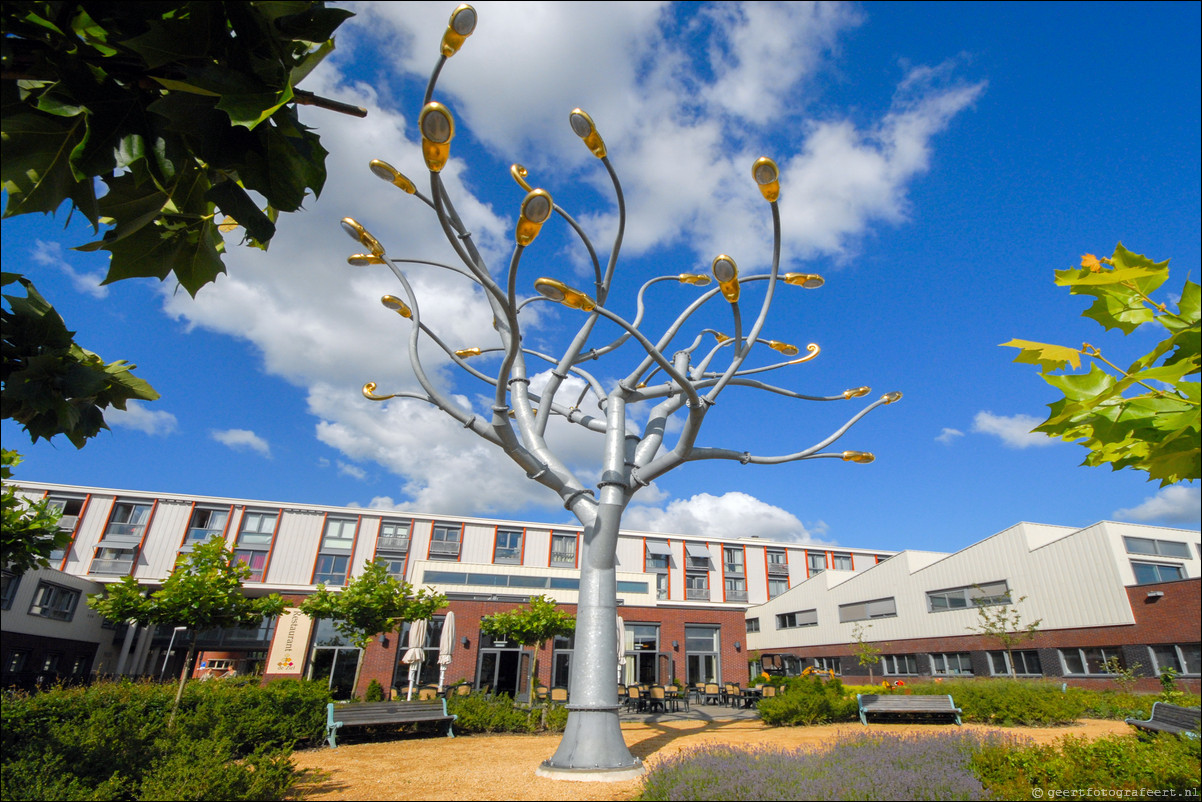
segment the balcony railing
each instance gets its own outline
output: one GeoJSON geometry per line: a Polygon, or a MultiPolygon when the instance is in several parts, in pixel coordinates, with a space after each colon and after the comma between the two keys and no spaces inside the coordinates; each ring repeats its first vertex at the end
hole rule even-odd
{"type": "Polygon", "coordinates": [[[188,530],[187,541],[194,543],[206,541],[213,537],[220,537],[224,532],[224,528],[218,528],[209,529],[201,528],[191,528],[188,530]]]}
{"type": "Polygon", "coordinates": [[[769,562],[767,565],[767,571],[769,575],[778,575],[787,576],[789,572],[787,563],[779,563],[769,562]]]}
{"type": "Polygon", "coordinates": [[[377,550],[404,552],[408,551],[410,540],[408,536],[380,536],[377,542],[377,550]]]}
{"type": "Polygon", "coordinates": [[[92,561],[89,572],[95,574],[129,574],[133,565],[133,557],[126,559],[96,559],[92,561]]]}
{"type": "Polygon", "coordinates": [[[107,528],[103,539],[141,541],[146,524],[115,523],[110,523],[107,528]]]}
{"type": "Polygon", "coordinates": [[[710,592],[709,588],[690,588],[686,588],[686,600],[710,600],[710,592]]]}
{"type": "Polygon", "coordinates": [[[748,601],[748,591],[744,590],[726,590],[726,601],[731,602],[744,602],[748,601]]]}
{"type": "Polygon", "coordinates": [[[64,515],[60,517],[58,524],[59,528],[66,531],[73,531],[78,523],[78,515],[64,515]]]}
{"type": "Polygon", "coordinates": [[[458,557],[460,549],[460,543],[457,541],[431,541],[429,555],[447,556],[458,557]]]}
{"type": "Polygon", "coordinates": [[[575,552],[552,551],[551,556],[551,565],[564,565],[574,567],[576,558],[575,552]]]}
{"type": "Polygon", "coordinates": [[[744,565],[740,563],[739,564],[731,563],[726,563],[724,566],[725,574],[730,575],[735,575],[740,576],[744,575],[744,565]]]}

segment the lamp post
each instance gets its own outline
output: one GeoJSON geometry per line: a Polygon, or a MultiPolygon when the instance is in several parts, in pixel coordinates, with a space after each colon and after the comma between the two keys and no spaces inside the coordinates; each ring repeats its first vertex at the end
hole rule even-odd
{"type": "Polygon", "coordinates": [[[701,426],[725,389],[733,385],[791,400],[837,403],[866,395],[868,387],[811,395],[764,382],[754,375],[806,363],[819,355],[818,345],[809,344],[806,356],[760,365],[748,361],[759,344],[791,358],[801,351],[794,345],[762,337],[778,284],[816,290],[824,284],[818,274],[781,273],[780,171],[773,159],[761,158],[752,165],[752,182],[767,203],[773,226],[772,260],[765,273],[742,274],[731,256],[721,253],[710,266],[717,287],[700,291],[655,339],[643,332],[644,292],[672,279],[684,287],[707,288],[711,276],[695,273],[653,277],[638,290],[636,318],[628,322],[608,307],[627,214],[621,185],[593,119],[580,108],[568,114],[569,127],[610,174],[617,208],[617,227],[608,260],[603,264],[583,228],[543,190],[531,187],[525,167],[514,164],[510,174],[526,193],[515,223],[514,247],[507,272],[492,272],[456,212],[441,176],[456,127],[450,109],[431,99],[442,68],[476,26],[475,10],[465,4],[456,8],[428,84],[418,122],[429,181],[429,198],[387,164],[375,159],[369,170],[431,208],[460,264],[388,258],[383,245],[353,218],[344,218],[342,228],[367,251],[350,257],[353,266],[385,265],[401,284],[398,296],[384,296],[382,303],[406,320],[408,357],[421,390],[378,395],[374,381],[364,385],[363,395],[371,400],[416,399],[438,408],[472,433],[500,449],[532,479],[556,494],[583,527],[577,622],[566,730],[558,748],[537,773],[559,779],[622,780],[642,774],[642,764],[623,743],[612,657],[617,651],[616,547],[623,513],[636,493],[662,475],[689,462],[708,459],[767,465],[825,458],[863,464],[874,460],[869,452],[827,449],[871,410],[901,398],[892,392],[858,410],[841,426],[806,447],[780,454],[754,454],[742,449],[698,445],[701,426]],[[420,304],[402,264],[436,265],[463,276],[488,302],[499,344],[492,348],[452,348],[422,321],[420,304]],[[542,229],[558,216],[574,231],[593,266],[597,289],[591,296],[551,276],[535,280],[535,298],[519,299],[517,276],[522,258],[542,229]],[[581,314],[579,326],[558,358],[525,348],[520,313],[531,302],[554,302],[581,314]],[[552,415],[599,436],[600,470],[596,490],[587,486],[545,438],[552,415]],[[441,381],[432,381],[423,363],[432,342],[456,366],[492,386],[491,406],[471,408],[466,396],[452,396],[441,381]],[[700,328],[690,344],[675,342],[694,314],[719,296],[729,304],[734,336],[700,328]],[[630,342],[638,344],[627,372],[613,367],[605,375],[624,377],[605,385],[581,365],[611,355],[630,342]],[[541,390],[532,390],[526,360],[538,358],[553,365],[541,390]],[[622,334],[610,342],[595,343],[595,326],[602,318],[620,327],[622,334]],[[760,304],[745,330],[743,308],[750,289],[763,290],[760,304]],[[652,408],[638,433],[626,407],[642,401],[652,408]],[[499,355],[495,371],[486,373],[463,360],[487,354],[499,355]],[[583,379],[584,390],[570,400],[559,397],[569,374],[583,379]],[[699,351],[707,331],[719,338],[712,350],[699,351]],[[719,355],[730,355],[722,369],[712,366],[719,355]]]}
{"type": "Polygon", "coordinates": [[[184,626],[177,626],[173,628],[171,637],[168,648],[165,654],[163,664],[160,673],[160,682],[163,681],[165,674],[165,670],[172,650],[175,637],[178,632],[184,631],[188,628],[184,626]]]}

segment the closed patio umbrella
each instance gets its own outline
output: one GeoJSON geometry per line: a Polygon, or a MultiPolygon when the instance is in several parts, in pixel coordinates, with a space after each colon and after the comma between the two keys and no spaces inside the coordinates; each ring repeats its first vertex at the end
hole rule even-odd
{"type": "Polygon", "coordinates": [[[411,701],[417,672],[420,665],[424,660],[425,656],[424,648],[427,630],[427,620],[423,619],[411,623],[408,642],[408,649],[401,661],[409,666],[407,701],[411,701]]]}
{"type": "Polygon", "coordinates": [[[451,662],[455,644],[455,620],[453,611],[448,612],[444,621],[440,638],[438,663],[440,667],[439,676],[439,692],[443,690],[446,670],[451,662]]]}

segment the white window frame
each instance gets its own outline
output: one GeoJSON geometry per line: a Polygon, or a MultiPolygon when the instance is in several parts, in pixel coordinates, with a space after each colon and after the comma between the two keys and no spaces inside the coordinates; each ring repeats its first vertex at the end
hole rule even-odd
{"type": "Polygon", "coordinates": [[[785,613],[776,615],[776,625],[778,630],[784,629],[801,628],[813,626],[818,626],[817,608],[807,610],[785,613]]]}
{"type": "Polygon", "coordinates": [[[523,529],[510,527],[498,527],[495,536],[493,562],[501,564],[520,564],[522,557],[522,549],[524,537],[523,529]],[[501,544],[504,537],[505,545],[501,544]]]}
{"type": "Polygon", "coordinates": [[[854,571],[854,563],[853,556],[849,553],[834,553],[832,556],[832,570],[854,571]]]}
{"type": "Polygon", "coordinates": [[[787,577],[769,577],[768,582],[768,594],[769,598],[776,598],[789,590],[789,581],[787,577]],[[781,588],[778,592],[774,593],[773,590],[774,587],[781,588]]]}
{"type": "MultiPolygon", "coordinates": [[[[1042,669],[1042,661],[1037,650],[1013,650],[1012,654],[1021,662],[1021,670],[1016,670],[1013,676],[1043,676],[1042,669]],[[1032,654],[1039,667],[1039,671],[1029,671],[1032,654]]],[[[1003,650],[987,651],[987,658],[992,676],[1010,676],[1011,661],[1009,653],[1003,650]]]]}
{"type": "Polygon", "coordinates": [[[845,623],[882,618],[897,617],[895,597],[883,597],[876,599],[841,605],[839,607],[839,623],[845,623]]]}
{"type": "Polygon", "coordinates": [[[926,593],[927,610],[931,613],[940,613],[954,610],[973,609],[979,607],[1009,604],[1013,597],[1007,580],[1003,579],[971,585],[930,591],[926,593]],[[937,599],[943,599],[946,606],[937,606],[937,599]]]}
{"type": "Polygon", "coordinates": [[[723,561],[726,574],[735,574],[741,576],[745,576],[745,566],[743,549],[739,547],[723,547],[723,561]]]}
{"type": "Polygon", "coordinates": [[[458,560],[462,546],[463,525],[445,522],[436,522],[432,526],[429,554],[431,559],[447,559],[458,560]]]}
{"type": "Polygon", "coordinates": [[[1132,571],[1137,585],[1158,584],[1166,582],[1179,581],[1188,577],[1182,565],[1131,560],[1132,571]],[[1140,568],[1154,568],[1158,577],[1153,580],[1140,579],[1140,568]],[[1175,572],[1176,576],[1167,579],[1160,575],[1165,571],[1175,572]]]}
{"type": "Polygon", "coordinates": [[[938,676],[972,676],[974,673],[969,652],[957,652],[953,653],[934,653],[930,654],[932,674],[938,676]]]}
{"type": "Polygon", "coordinates": [[[889,655],[881,655],[881,661],[882,671],[885,676],[918,676],[917,654],[891,654],[889,655]],[[903,671],[898,670],[898,661],[904,661],[903,671]]]}
{"type": "Polygon", "coordinates": [[[252,547],[261,546],[270,546],[276,529],[279,513],[264,511],[245,511],[240,522],[240,529],[237,545],[242,546],[252,547]]]}
{"type": "Polygon", "coordinates": [[[1112,657],[1118,657],[1121,665],[1125,666],[1126,662],[1120,646],[1105,646],[1103,647],[1061,648],[1057,650],[1065,676],[1114,676],[1105,669],[1106,662],[1112,657]],[[1075,653],[1082,667],[1082,671],[1072,671],[1068,665],[1068,653],[1075,653]],[[1097,662],[1103,670],[1095,671],[1090,671],[1090,652],[1099,652],[1101,659],[1097,662]]]}
{"type": "Polygon", "coordinates": [[[1161,540],[1149,538],[1124,537],[1123,540],[1126,551],[1130,554],[1165,557],[1173,559],[1179,559],[1188,560],[1193,558],[1190,552],[1190,545],[1184,542],[1161,540]],[[1132,543],[1137,541],[1151,544],[1148,550],[1132,547],[1132,543]],[[1176,548],[1185,553],[1170,553],[1176,548]]]}
{"type": "Polygon", "coordinates": [[[321,544],[321,551],[350,552],[353,548],[357,529],[358,519],[354,518],[330,517],[326,519],[321,544]]]}
{"type": "Polygon", "coordinates": [[[43,581],[39,581],[34,593],[28,614],[63,622],[68,622],[72,621],[77,608],[81,592],[77,589],[70,588],[43,581]]]}
{"type": "Polygon", "coordinates": [[[577,536],[573,534],[552,533],[550,562],[551,566],[560,566],[575,567],[577,554],[577,536]]]}
{"type": "Polygon", "coordinates": [[[1148,646],[1152,659],[1154,672],[1158,677],[1164,668],[1172,668],[1176,671],[1178,676],[1191,677],[1199,676],[1202,662],[1202,651],[1199,644],[1157,644],[1148,646]],[[1167,650],[1172,648],[1177,666],[1164,666],[1156,650],[1167,650]],[[1191,649],[1194,654],[1193,659],[1194,671],[1189,671],[1190,663],[1186,656],[1185,649],[1191,649]]]}

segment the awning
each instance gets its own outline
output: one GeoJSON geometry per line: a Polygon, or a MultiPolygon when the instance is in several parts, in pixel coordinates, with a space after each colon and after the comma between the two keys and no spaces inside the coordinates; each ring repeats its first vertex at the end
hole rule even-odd
{"type": "Polygon", "coordinates": [[[668,543],[664,541],[646,540],[646,546],[647,552],[650,554],[664,555],[671,556],[671,550],[668,543]]]}
{"type": "Polygon", "coordinates": [[[699,543],[686,543],[685,545],[687,556],[700,559],[710,559],[711,555],[707,546],[699,543]]]}

